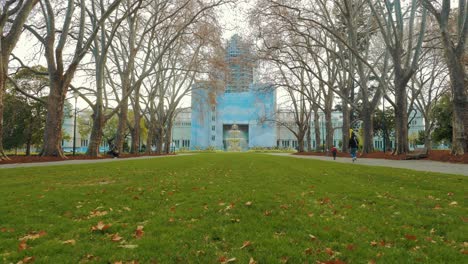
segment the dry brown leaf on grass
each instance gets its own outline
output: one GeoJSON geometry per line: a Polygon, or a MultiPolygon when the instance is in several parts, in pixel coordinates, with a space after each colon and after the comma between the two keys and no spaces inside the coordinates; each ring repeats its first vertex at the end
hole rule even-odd
{"type": "Polygon", "coordinates": [[[144,233],[143,228],[145,227],[143,226],[137,226],[136,230],[135,231],[135,237],[138,239],[142,238],[142,237],[144,233]]]}
{"type": "Polygon", "coordinates": [[[25,257],[16,264],[20,264],[33,263],[35,259],[35,258],[36,257],[33,256],[29,257],[25,257]]]}
{"type": "Polygon", "coordinates": [[[257,264],[257,262],[251,257],[249,261],[249,264],[257,264]]]}
{"type": "Polygon", "coordinates": [[[111,227],[113,225],[111,224],[105,224],[101,221],[100,220],[96,226],[92,226],[91,229],[93,231],[104,231],[111,227]]]}
{"type": "Polygon", "coordinates": [[[47,233],[44,231],[41,231],[37,232],[32,232],[23,237],[19,239],[20,241],[25,240],[34,240],[46,235],[47,233]]]}
{"type": "Polygon", "coordinates": [[[253,244],[249,241],[244,241],[242,246],[239,248],[242,249],[250,246],[253,244]]]}
{"type": "Polygon", "coordinates": [[[95,211],[91,211],[89,217],[90,218],[104,216],[108,214],[108,212],[106,211],[93,210],[95,211]]]}
{"type": "Polygon", "coordinates": [[[111,241],[116,242],[118,242],[122,240],[123,239],[117,232],[115,235],[114,233],[111,237],[111,241]]]}
{"type": "Polygon", "coordinates": [[[415,235],[405,234],[405,238],[408,240],[413,240],[413,241],[417,240],[416,236],[415,235]]]}
{"type": "Polygon", "coordinates": [[[28,247],[26,243],[26,240],[22,240],[19,244],[18,247],[18,251],[22,251],[27,249],[28,247]]]}
{"type": "Polygon", "coordinates": [[[230,258],[228,259],[227,257],[223,256],[218,259],[221,264],[225,264],[235,262],[236,260],[236,258],[230,258]]]}
{"type": "Polygon", "coordinates": [[[62,244],[66,244],[75,245],[76,243],[77,242],[73,239],[69,240],[67,240],[62,242],[62,244]]]}

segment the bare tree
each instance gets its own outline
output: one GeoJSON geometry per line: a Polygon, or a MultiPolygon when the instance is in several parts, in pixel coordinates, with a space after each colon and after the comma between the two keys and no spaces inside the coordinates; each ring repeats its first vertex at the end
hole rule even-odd
{"type": "Polygon", "coordinates": [[[6,86],[10,56],[20,38],[21,34],[23,30],[23,26],[33,8],[38,2],[38,0],[23,0],[17,1],[13,0],[4,1],[0,7],[0,160],[8,159],[4,152],[2,140],[3,130],[3,100],[6,86]]]}
{"type": "Polygon", "coordinates": [[[379,29],[387,49],[393,62],[393,69],[395,97],[394,105],[396,126],[395,130],[396,134],[396,144],[395,154],[407,153],[409,151],[408,140],[408,83],[418,67],[419,57],[421,53],[425,33],[426,19],[426,9],[420,8],[417,0],[411,0],[406,8],[402,4],[400,0],[388,1],[390,0],[378,1],[367,0],[379,29]],[[417,19],[420,24],[420,28],[416,27],[417,19]],[[419,13],[421,18],[416,18],[419,13]]]}
{"type": "Polygon", "coordinates": [[[450,75],[453,106],[453,129],[452,154],[461,155],[468,152],[468,91],[467,93],[468,81],[466,71],[466,40],[468,36],[468,24],[467,11],[468,5],[466,0],[458,0],[458,14],[452,14],[457,12],[457,9],[451,7],[451,0],[436,1],[432,0],[422,0],[425,7],[435,17],[440,29],[440,35],[445,53],[446,60],[450,75]]]}
{"type": "Polygon", "coordinates": [[[436,49],[430,48],[426,54],[421,57],[421,67],[416,72],[411,81],[412,83],[412,95],[415,102],[415,107],[423,116],[425,128],[424,131],[424,145],[427,150],[431,150],[432,146],[432,140],[431,135],[436,121],[432,117],[433,109],[442,95],[444,95],[449,89],[449,78],[447,66],[443,61],[443,57],[440,51],[436,49]]]}
{"type": "Polygon", "coordinates": [[[46,31],[43,35],[35,26],[27,26],[27,28],[41,43],[44,47],[48,70],[50,86],[50,90],[47,102],[47,109],[46,126],[44,134],[44,144],[41,155],[44,156],[56,156],[65,157],[61,148],[63,112],[66,95],[72,81],[80,63],[87,53],[99,31],[100,27],[107,18],[120,4],[121,0],[116,0],[109,4],[104,9],[100,9],[101,16],[91,32],[87,31],[85,26],[87,14],[86,7],[88,3],[84,0],[69,0],[65,3],[53,3],[49,0],[41,0],[40,3],[41,10],[45,24],[46,31]],[[63,11],[65,11],[65,15],[62,26],[59,30],[56,25],[63,11]],[[80,9],[79,14],[75,14],[76,8],[80,9]],[[73,42],[75,47],[72,49],[73,42]]]}

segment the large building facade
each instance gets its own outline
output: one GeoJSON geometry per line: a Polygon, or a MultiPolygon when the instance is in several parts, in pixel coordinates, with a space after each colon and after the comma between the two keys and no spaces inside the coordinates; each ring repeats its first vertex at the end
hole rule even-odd
{"type": "Polygon", "coordinates": [[[253,78],[254,70],[249,48],[236,34],[228,43],[227,48],[226,61],[229,71],[226,86],[219,89],[203,83],[196,84],[192,91],[191,130],[191,149],[202,149],[211,148],[228,150],[230,141],[234,138],[233,131],[239,131],[235,137],[240,141],[240,150],[246,150],[253,147],[276,147],[275,117],[276,99],[276,91],[263,84],[254,83],[253,78]]]}

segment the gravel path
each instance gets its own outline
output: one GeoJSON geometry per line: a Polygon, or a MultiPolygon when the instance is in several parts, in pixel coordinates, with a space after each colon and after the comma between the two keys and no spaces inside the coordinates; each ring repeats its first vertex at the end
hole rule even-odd
{"type": "Polygon", "coordinates": [[[118,162],[132,160],[150,159],[170,157],[176,157],[180,156],[193,155],[188,153],[186,154],[182,154],[162,156],[147,156],[127,158],[106,159],[84,160],[72,160],[56,161],[48,162],[26,163],[22,163],[8,164],[0,165],[0,169],[14,168],[31,167],[55,166],[60,165],[71,165],[86,164],[99,163],[114,162],[118,162]]]}
{"type": "MultiPolygon", "coordinates": [[[[461,175],[468,176],[468,164],[460,164],[441,162],[432,161],[424,160],[389,160],[381,159],[363,158],[359,159],[359,157],[355,162],[355,164],[373,166],[377,166],[399,168],[409,169],[418,171],[422,171],[435,172],[447,174],[456,174],[461,175]]],[[[281,156],[285,156],[297,158],[322,160],[327,161],[345,163],[352,163],[351,158],[347,158],[339,157],[334,161],[332,157],[326,156],[313,156],[293,155],[285,153],[273,153],[270,155],[281,156]]]]}

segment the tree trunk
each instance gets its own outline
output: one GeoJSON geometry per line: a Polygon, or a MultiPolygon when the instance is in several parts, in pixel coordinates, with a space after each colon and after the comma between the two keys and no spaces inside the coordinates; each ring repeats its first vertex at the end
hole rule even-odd
{"type": "Polygon", "coordinates": [[[395,72],[395,101],[396,105],[395,114],[395,120],[396,130],[395,128],[396,136],[396,147],[395,154],[401,154],[409,152],[408,139],[408,110],[407,93],[406,86],[407,82],[403,80],[402,75],[395,72]]]}
{"type": "Polygon", "coordinates": [[[103,136],[103,129],[105,124],[104,119],[104,117],[102,109],[98,109],[93,116],[93,126],[91,131],[90,140],[87,151],[87,155],[94,157],[98,157],[101,153],[99,151],[103,136]]]}
{"type": "Polygon", "coordinates": [[[368,108],[368,106],[363,105],[362,114],[363,127],[363,131],[362,136],[363,134],[362,143],[363,147],[362,149],[362,153],[369,153],[373,151],[373,115],[372,111],[368,108]]]}
{"type": "Polygon", "coordinates": [[[432,150],[432,143],[431,132],[429,131],[425,131],[425,135],[424,144],[426,150],[428,151],[432,150]]]}
{"type": "MultiPolygon", "coordinates": [[[[8,63],[5,63],[6,59],[2,57],[0,57],[0,160],[7,160],[9,159],[5,154],[3,147],[3,121],[4,107],[3,103],[6,86],[8,63]]],[[[0,46],[0,50],[1,52],[1,48],[0,46]]]]}
{"type": "Polygon", "coordinates": [[[307,131],[306,138],[307,136],[307,152],[312,152],[312,143],[311,132],[312,128],[310,124],[310,122],[306,125],[308,126],[307,131]]]}
{"type": "MultiPolygon", "coordinates": [[[[117,131],[116,136],[116,148],[119,153],[123,153],[123,147],[125,139],[125,133],[127,129],[128,109],[128,97],[123,99],[124,103],[123,101],[120,111],[118,115],[119,119],[117,131]]],[[[122,91],[122,94],[126,94],[126,92],[122,91]]],[[[124,86],[123,85],[122,90],[124,90],[124,86]]]]}
{"type": "Polygon", "coordinates": [[[450,74],[452,95],[453,109],[453,114],[452,125],[453,129],[452,134],[452,154],[457,155],[462,155],[468,152],[468,97],[467,90],[468,84],[462,58],[458,58],[455,52],[451,48],[446,48],[446,56],[448,60],[448,66],[450,74]]]}
{"type": "Polygon", "coordinates": [[[135,89],[134,98],[134,123],[132,131],[131,154],[135,154],[139,153],[140,139],[140,130],[141,132],[140,126],[141,116],[140,112],[139,95],[139,89],[135,89]]]}
{"type": "Polygon", "coordinates": [[[165,136],[165,153],[168,154],[171,152],[171,149],[170,149],[172,141],[172,130],[173,124],[172,119],[173,121],[172,117],[169,117],[168,125],[167,126],[167,130],[165,136]]]}
{"type": "Polygon", "coordinates": [[[325,123],[326,129],[325,127],[326,133],[326,140],[325,151],[327,151],[331,149],[331,148],[334,144],[333,139],[334,133],[332,119],[332,114],[331,109],[327,109],[326,113],[325,114],[325,123]]]}
{"type": "Polygon", "coordinates": [[[342,119],[343,121],[341,131],[342,129],[342,148],[341,146],[342,152],[348,153],[348,143],[350,136],[350,114],[349,107],[346,101],[342,99],[342,119]]]}
{"type": "Polygon", "coordinates": [[[314,126],[315,136],[316,148],[315,146],[316,151],[320,151],[322,149],[320,148],[321,142],[320,125],[319,120],[320,122],[320,117],[318,113],[318,110],[314,110],[314,126]]]}
{"type": "Polygon", "coordinates": [[[297,141],[298,139],[298,144],[297,151],[300,152],[304,152],[304,143],[305,131],[302,129],[301,129],[298,134],[297,141]]]}
{"type": "Polygon", "coordinates": [[[64,110],[64,104],[67,90],[69,83],[68,81],[64,82],[62,78],[56,76],[56,73],[52,80],[50,80],[50,93],[48,97],[47,104],[47,111],[46,122],[44,132],[44,139],[43,148],[41,152],[41,156],[52,156],[66,158],[64,154],[61,146],[62,138],[62,126],[64,110]]]}
{"type": "Polygon", "coordinates": [[[31,154],[31,141],[29,138],[28,141],[26,143],[26,151],[25,155],[28,156],[32,155],[31,154]]]}
{"type": "Polygon", "coordinates": [[[163,127],[162,129],[158,123],[158,126],[156,130],[156,153],[158,154],[162,154],[163,152],[163,140],[164,142],[163,127]]]}
{"type": "Polygon", "coordinates": [[[145,154],[152,154],[152,150],[153,136],[154,131],[153,133],[152,125],[150,124],[148,124],[148,133],[146,141],[146,145],[145,154]]]}

